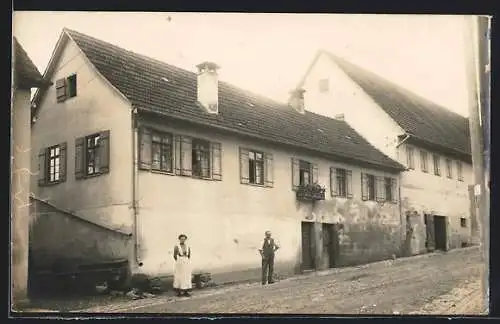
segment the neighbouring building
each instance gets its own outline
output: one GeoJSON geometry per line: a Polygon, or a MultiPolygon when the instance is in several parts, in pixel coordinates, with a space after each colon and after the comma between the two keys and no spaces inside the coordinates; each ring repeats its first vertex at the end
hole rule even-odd
{"type": "Polygon", "coordinates": [[[29,213],[30,173],[30,162],[31,158],[30,145],[31,134],[30,127],[31,89],[51,85],[44,80],[42,76],[16,38],[14,36],[12,44],[12,81],[11,104],[11,159],[10,163],[11,171],[11,226],[10,230],[11,236],[11,288],[12,304],[15,308],[27,300],[28,264],[29,213]]]}
{"type": "Polygon", "coordinates": [[[471,231],[476,225],[471,208],[470,192],[472,180],[472,165],[468,119],[419,96],[377,75],[326,51],[320,50],[297,87],[307,91],[305,105],[307,110],[329,117],[341,116],[351,126],[379,150],[406,166],[410,170],[401,175],[401,201],[407,235],[407,248],[412,255],[435,249],[447,250],[469,244],[471,240],[471,231]]]}
{"type": "Polygon", "coordinates": [[[282,274],[296,273],[308,269],[320,269],[383,259],[400,254],[403,239],[399,185],[403,165],[379,151],[344,121],[305,111],[303,93],[295,92],[290,104],[281,104],[218,81],[217,64],[206,62],[199,64],[195,73],[137,54],[78,32],[64,29],[45,73],[56,85],[45,91],[39,91],[34,98],[38,108],[33,112],[36,122],[32,127],[33,154],[32,169],[40,168],[31,190],[52,205],[109,228],[132,233],[134,242],[131,270],[154,275],[170,275],[173,270],[173,248],[179,234],[186,234],[193,253],[194,271],[211,272],[215,281],[249,279],[258,274],[261,262],[258,252],[265,230],[271,230],[281,244],[276,263],[277,271],[282,274]]]}

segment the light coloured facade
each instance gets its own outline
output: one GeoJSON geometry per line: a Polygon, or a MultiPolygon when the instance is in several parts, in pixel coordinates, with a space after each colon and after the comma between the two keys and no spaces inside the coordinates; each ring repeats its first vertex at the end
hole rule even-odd
{"type": "MultiPolygon", "coordinates": [[[[305,106],[307,110],[330,117],[340,116],[378,149],[406,166],[408,170],[402,174],[401,185],[402,206],[405,226],[408,231],[408,249],[414,254],[425,252],[427,235],[424,215],[446,216],[446,248],[454,248],[470,242],[471,234],[471,216],[469,186],[472,182],[472,166],[469,154],[450,154],[447,147],[438,147],[442,143],[423,144],[412,139],[413,135],[405,129],[374,98],[379,94],[375,91],[388,92],[385,98],[391,98],[391,90],[409,96],[407,90],[389,88],[384,84],[370,94],[342,68],[329,52],[320,51],[314,60],[299,86],[305,90],[305,106]],[[438,157],[435,166],[434,156],[438,157]]],[[[358,67],[352,68],[349,63],[345,63],[355,73],[363,74],[378,81],[378,77],[368,72],[358,72],[358,67]]],[[[414,116],[409,119],[416,124],[429,122],[414,116]]],[[[404,108],[395,101],[387,106],[393,105],[398,109],[404,108]]],[[[414,100],[413,93],[408,101],[414,100]]]]}
{"type": "Polygon", "coordinates": [[[11,95],[11,154],[10,158],[11,176],[11,258],[11,288],[12,304],[14,308],[20,307],[28,300],[28,256],[29,234],[29,200],[31,171],[30,167],[31,151],[30,141],[31,137],[30,129],[31,89],[47,85],[38,71],[16,38],[13,38],[12,55],[12,77],[13,85],[11,95]]]}
{"type": "MultiPolygon", "coordinates": [[[[32,155],[32,168],[37,169],[41,164],[43,171],[32,181],[32,190],[38,197],[88,220],[117,230],[133,233],[135,247],[130,255],[133,270],[153,275],[170,275],[173,270],[173,247],[180,233],[186,234],[192,249],[193,269],[222,275],[220,280],[249,279],[261,265],[258,250],[265,230],[271,230],[281,244],[276,265],[279,273],[286,274],[311,268],[318,269],[383,259],[401,253],[402,236],[399,188],[401,165],[387,158],[388,166],[371,164],[366,160],[347,160],[313,152],[306,148],[299,148],[231,131],[206,127],[172,117],[142,113],[95,66],[67,33],[63,33],[47,72],[56,86],[34,97],[39,102],[32,134],[32,151],[44,153],[32,155]],[[294,190],[306,176],[326,188],[326,199],[315,203],[298,201],[294,190]],[[256,177],[255,164],[250,164],[251,151],[263,156],[261,180],[256,177]],[[58,155],[58,173],[50,168],[50,148],[63,148],[63,153],[58,155]],[[211,156],[197,170],[194,155],[203,151],[211,156]],[[71,88],[71,81],[60,82],[76,73],[76,90],[57,90],[64,85],[71,88]],[[99,149],[94,152],[92,143],[87,141],[89,135],[100,135],[99,149]],[[161,160],[153,161],[152,146],[161,147],[161,160]],[[310,163],[307,171],[299,171],[299,159],[310,163]],[[375,197],[375,185],[380,185],[382,196],[375,197]],[[81,148],[90,152],[85,161],[81,156],[81,148]],[[345,170],[343,177],[337,178],[336,168],[345,170]],[[206,144],[207,151],[195,149],[206,144]]],[[[224,98],[208,98],[208,103],[225,108],[224,98]]],[[[382,155],[368,144],[370,154],[382,155]]],[[[312,118],[296,112],[296,118],[312,118]]],[[[334,121],[349,130],[343,121],[334,121]]],[[[200,109],[199,114],[213,114],[200,109]]]]}

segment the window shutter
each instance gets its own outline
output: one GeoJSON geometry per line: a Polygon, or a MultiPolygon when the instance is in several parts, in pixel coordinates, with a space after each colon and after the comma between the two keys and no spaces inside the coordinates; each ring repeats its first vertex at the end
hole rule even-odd
{"type": "Polygon", "coordinates": [[[240,159],[240,182],[243,184],[248,184],[249,182],[249,150],[240,147],[239,151],[240,159]]]}
{"type": "Polygon", "coordinates": [[[368,190],[368,178],[366,174],[365,173],[361,173],[361,182],[362,196],[362,200],[366,201],[367,199],[368,201],[368,195],[369,197],[368,190]]]}
{"type": "Polygon", "coordinates": [[[211,143],[212,171],[212,179],[217,180],[222,180],[221,167],[221,144],[219,143],[213,142],[211,143]]]}
{"type": "Polygon", "coordinates": [[[336,169],[332,167],[330,167],[330,186],[331,196],[333,197],[337,196],[337,182],[336,173],[336,169]]]}
{"type": "Polygon", "coordinates": [[[399,192],[398,182],[397,179],[393,178],[391,179],[392,193],[392,201],[393,203],[397,203],[398,202],[399,192]]]}
{"type": "Polygon", "coordinates": [[[352,171],[350,170],[346,170],[346,188],[347,198],[351,198],[353,197],[352,190],[352,171]]]}
{"type": "Polygon", "coordinates": [[[63,78],[56,81],[56,92],[57,102],[64,102],[66,98],[66,79],[63,78]]]}
{"type": "Polygon", "coordinates": [[[38,157],[39,168],[38,173],[38,182],[39,186],[42,186],[46,184],[47,166],[47,160],[46,156],[47,150],[44,148],[40,150],[38,157]]]}
{"type": "Polygon", "coordinates": [[[273,166],[273,155],[270,153],[265,153],[264,157],[265,159],[265,185],[268,187],[273,187],[274,180],[273,179],[273,171],[274,173],[273,166]]]}
{"type": "Polygon", "coordinates": [[[77,138],[75,141],[75,179],[81,179],[84,177],[85,173],[85,140],[82,136],[81,138],[77,138]]]}
{"type": "Polygon", "coordinates": [[[318,165],[316,164],[312,164],[312,182],[313,184],[319,182],[318,167],[318,165]]]}
{"type": "Polygon", "coordinates": [[[146,170],[150,170],[152,161],[151,135],[151,131],[147,128],[141,127],[139,130],[139,169],[146,170]]]}
{"type": "Polygon", "coordinates": [[[174,170],[176,175],[180,175],[181,173],[181,136],[177,135],[175,135],[174,142],[174,170]]]}
{"type": "Polygon", "coordinates": [[[59,174],[60,182],[65,182],[66,180],[67,166],[67,143],[65,142],[60,144],[59,143],[60,151],[60,162],[59,166],[60,166],[59,174]]]}
{"type": "Polygon", "coordinates": [[[382,202],[385,201],[385,188],[384,177],[380,177],[378,176],[374,178],[376,179],[375,190],[376,199],[378,202],[382,202]]]}
{"type": "Polygon", "coordinates": [[[105,131],[100,133],[99,144],[99,156],[100,160],[99,161],[99,173],[108,173],[110,169],[110,132],[111,131],[107,130],[105,131]]]}
{"type": "Polygon", "coordinates": [[[292,165],[292,185],[293,189],[297,189],[299,187],[300,183],[300,179],[299,160],[293,158],[291,159],[292,165]]]}
{"type": "Polygon", "coordinates": [[[190,137],[185,136],[181,136],[180,141],[180,167],[181,175],[188,176],[192,176],[192,141],[190,137]]]}

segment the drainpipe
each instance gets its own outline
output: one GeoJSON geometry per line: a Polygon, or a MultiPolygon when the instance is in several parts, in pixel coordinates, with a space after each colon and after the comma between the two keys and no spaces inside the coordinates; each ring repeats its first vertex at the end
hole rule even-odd
{"type": "Polygon", "coordinates": [[[138,222],[138,218],[137,193],[137,150],[136,146],[137,140],[137,126],[136,124],[137,108],[133,108],[131,116],[131,125],[132,133],[131,137],[132,149],[132,197],[133,222],[134,244],[134,253],[136,263],[140,268],[143,264],[140,257],[140,237],[138,222]]]}
{"type": "MultiPolygon", "coordinates": [[[[401,235],[401,245],[402,255],[404,255],[405,242],[406,236],[406,225],[404,229],[403,227],[404,221],[403,211],[402,200],[401,190],[402,180],[401,182],[402,177],[400,174],[399,179],[399,191],[398,189],[399,195],[399,204],[400,216],[401,232],[400,237],[401,235]]],[[[406,132],[406,136],[396,145],[396,149],[399,147],[411,137],[411,135],[407,133],[406,132]]],[[[408,169],[404,170],[407,171],[408,169]]]]}

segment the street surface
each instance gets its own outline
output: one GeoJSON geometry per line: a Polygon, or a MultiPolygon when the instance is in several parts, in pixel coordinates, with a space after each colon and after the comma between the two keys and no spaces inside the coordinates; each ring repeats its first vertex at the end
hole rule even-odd
{"type": "Polygon", "coordinates": [[[153,298],[116,303],[82,310],[88,312],[172,313],[249,313],[330,314],[357,314],[361,315],[378,314],[396,315],[413,314],[457,314],[461,315],[484,314],[484,308],[481,279],[483,269],[478,248],[468,248],[446,252],[381,262],[359,267],[336,269],[286,279],[272,285],[262,286],[256,283],[223,287],[194,291],[192,297],[157,296],[153,298]]]}

